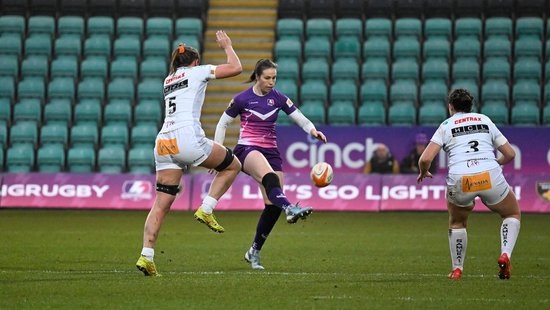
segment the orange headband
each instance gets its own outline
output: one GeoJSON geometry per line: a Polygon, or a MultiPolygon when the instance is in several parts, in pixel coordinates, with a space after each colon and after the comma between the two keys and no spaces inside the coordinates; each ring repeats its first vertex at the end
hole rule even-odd
{"type": "Polygon", "coordinates": [[[179,54],[183,54],[185,51],[185,45],[182,43],[180,43],[178,47],[178,52],[179,54]]]}

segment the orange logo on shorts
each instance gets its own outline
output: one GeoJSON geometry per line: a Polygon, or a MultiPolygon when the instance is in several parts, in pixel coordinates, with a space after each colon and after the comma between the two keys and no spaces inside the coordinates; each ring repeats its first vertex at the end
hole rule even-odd
{"type": "Polygon", "coordinates": [[[490,189],[492,188],[489,172],[486,172],[478,174],[469,176],[462,176],[462,192],[475,192],[490,189]]]}
{"type": "Polygon", "coordinates": [[[157,146],[157,153],[160,155],[165,155],[178,154],[179,150],[176,139],[162,140],[164,139],[159,139],[158,138],[156,148],[157,146]]]}

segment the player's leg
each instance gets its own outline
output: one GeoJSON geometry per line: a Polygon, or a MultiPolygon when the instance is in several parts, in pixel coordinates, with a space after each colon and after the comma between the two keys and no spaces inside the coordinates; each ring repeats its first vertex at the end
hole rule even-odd
{"type": "Polygon", "coordinates": [[[448,235],[451,259],[452,261],[452,270],[448,277],[452,279],[460,279],[464,266],[464,261],[466,256],[467,244],[467,223],[468,217],[474,206],[460,206],[448,201],[447,206],[449,214],[449,228],[448,235]]]}
{"type": "Polygon", "coordinates": [[[158,275],[154,261],[154,248],[162,224],[166,215],[169,211],[171,206],[175,199],[180,189],[180,182],[183,171],[180,169],[166,169],[157,171],[156,184],[156,197],[153,205],[146,219],[144,227],[143,246],[141,256],[136,265],[146,276],[154,276],[158,275]]]}
{"type": "Polygon", "coordinates": [[[212,230],[219,233],[223,233],[224,229],[217,221],[215,217],[212,213],[222,195],[227,191],[240,171],[241,165],[238,159],[233,154],[231,150],[219,144],[214,142],[212,146],[212,150],[208,157],[199,165],[209,169],[215,169],[217,173],[212,182],[207,196],[203,200],[201,205],[195,214],[195,218],[199,221],[206,224],[212,230]]]}

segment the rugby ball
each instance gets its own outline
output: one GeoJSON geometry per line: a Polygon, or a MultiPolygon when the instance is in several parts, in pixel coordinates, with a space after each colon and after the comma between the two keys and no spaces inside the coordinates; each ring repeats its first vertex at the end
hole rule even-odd
{"type": "Polygon", "coordinates": [[[332,182],[333,178],[333,170],[330,164],[324,162],[320,162],[315,164],[310,172],[310,176],[313,183],[316,187],[323,187],[327,186],[332,182]]]}

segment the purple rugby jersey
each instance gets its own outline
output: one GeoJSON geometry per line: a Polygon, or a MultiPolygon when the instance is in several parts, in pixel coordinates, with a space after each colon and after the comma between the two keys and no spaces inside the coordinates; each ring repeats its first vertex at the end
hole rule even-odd
{"type": "Polygon", "coordinates": [[[273,148],[277,147],[275,126],[279,110],[283,110],[286,114],[290,114],[296,110],[296,108],[293,103],[287,96],[273,88],[268,94],[261,96],[255,95],[251,87],[234,97],[230,105],[226,110],[225,113],[234,118],[241,114],[240,134],[238,144],[259,146],[266,148],[273,148]]]}

